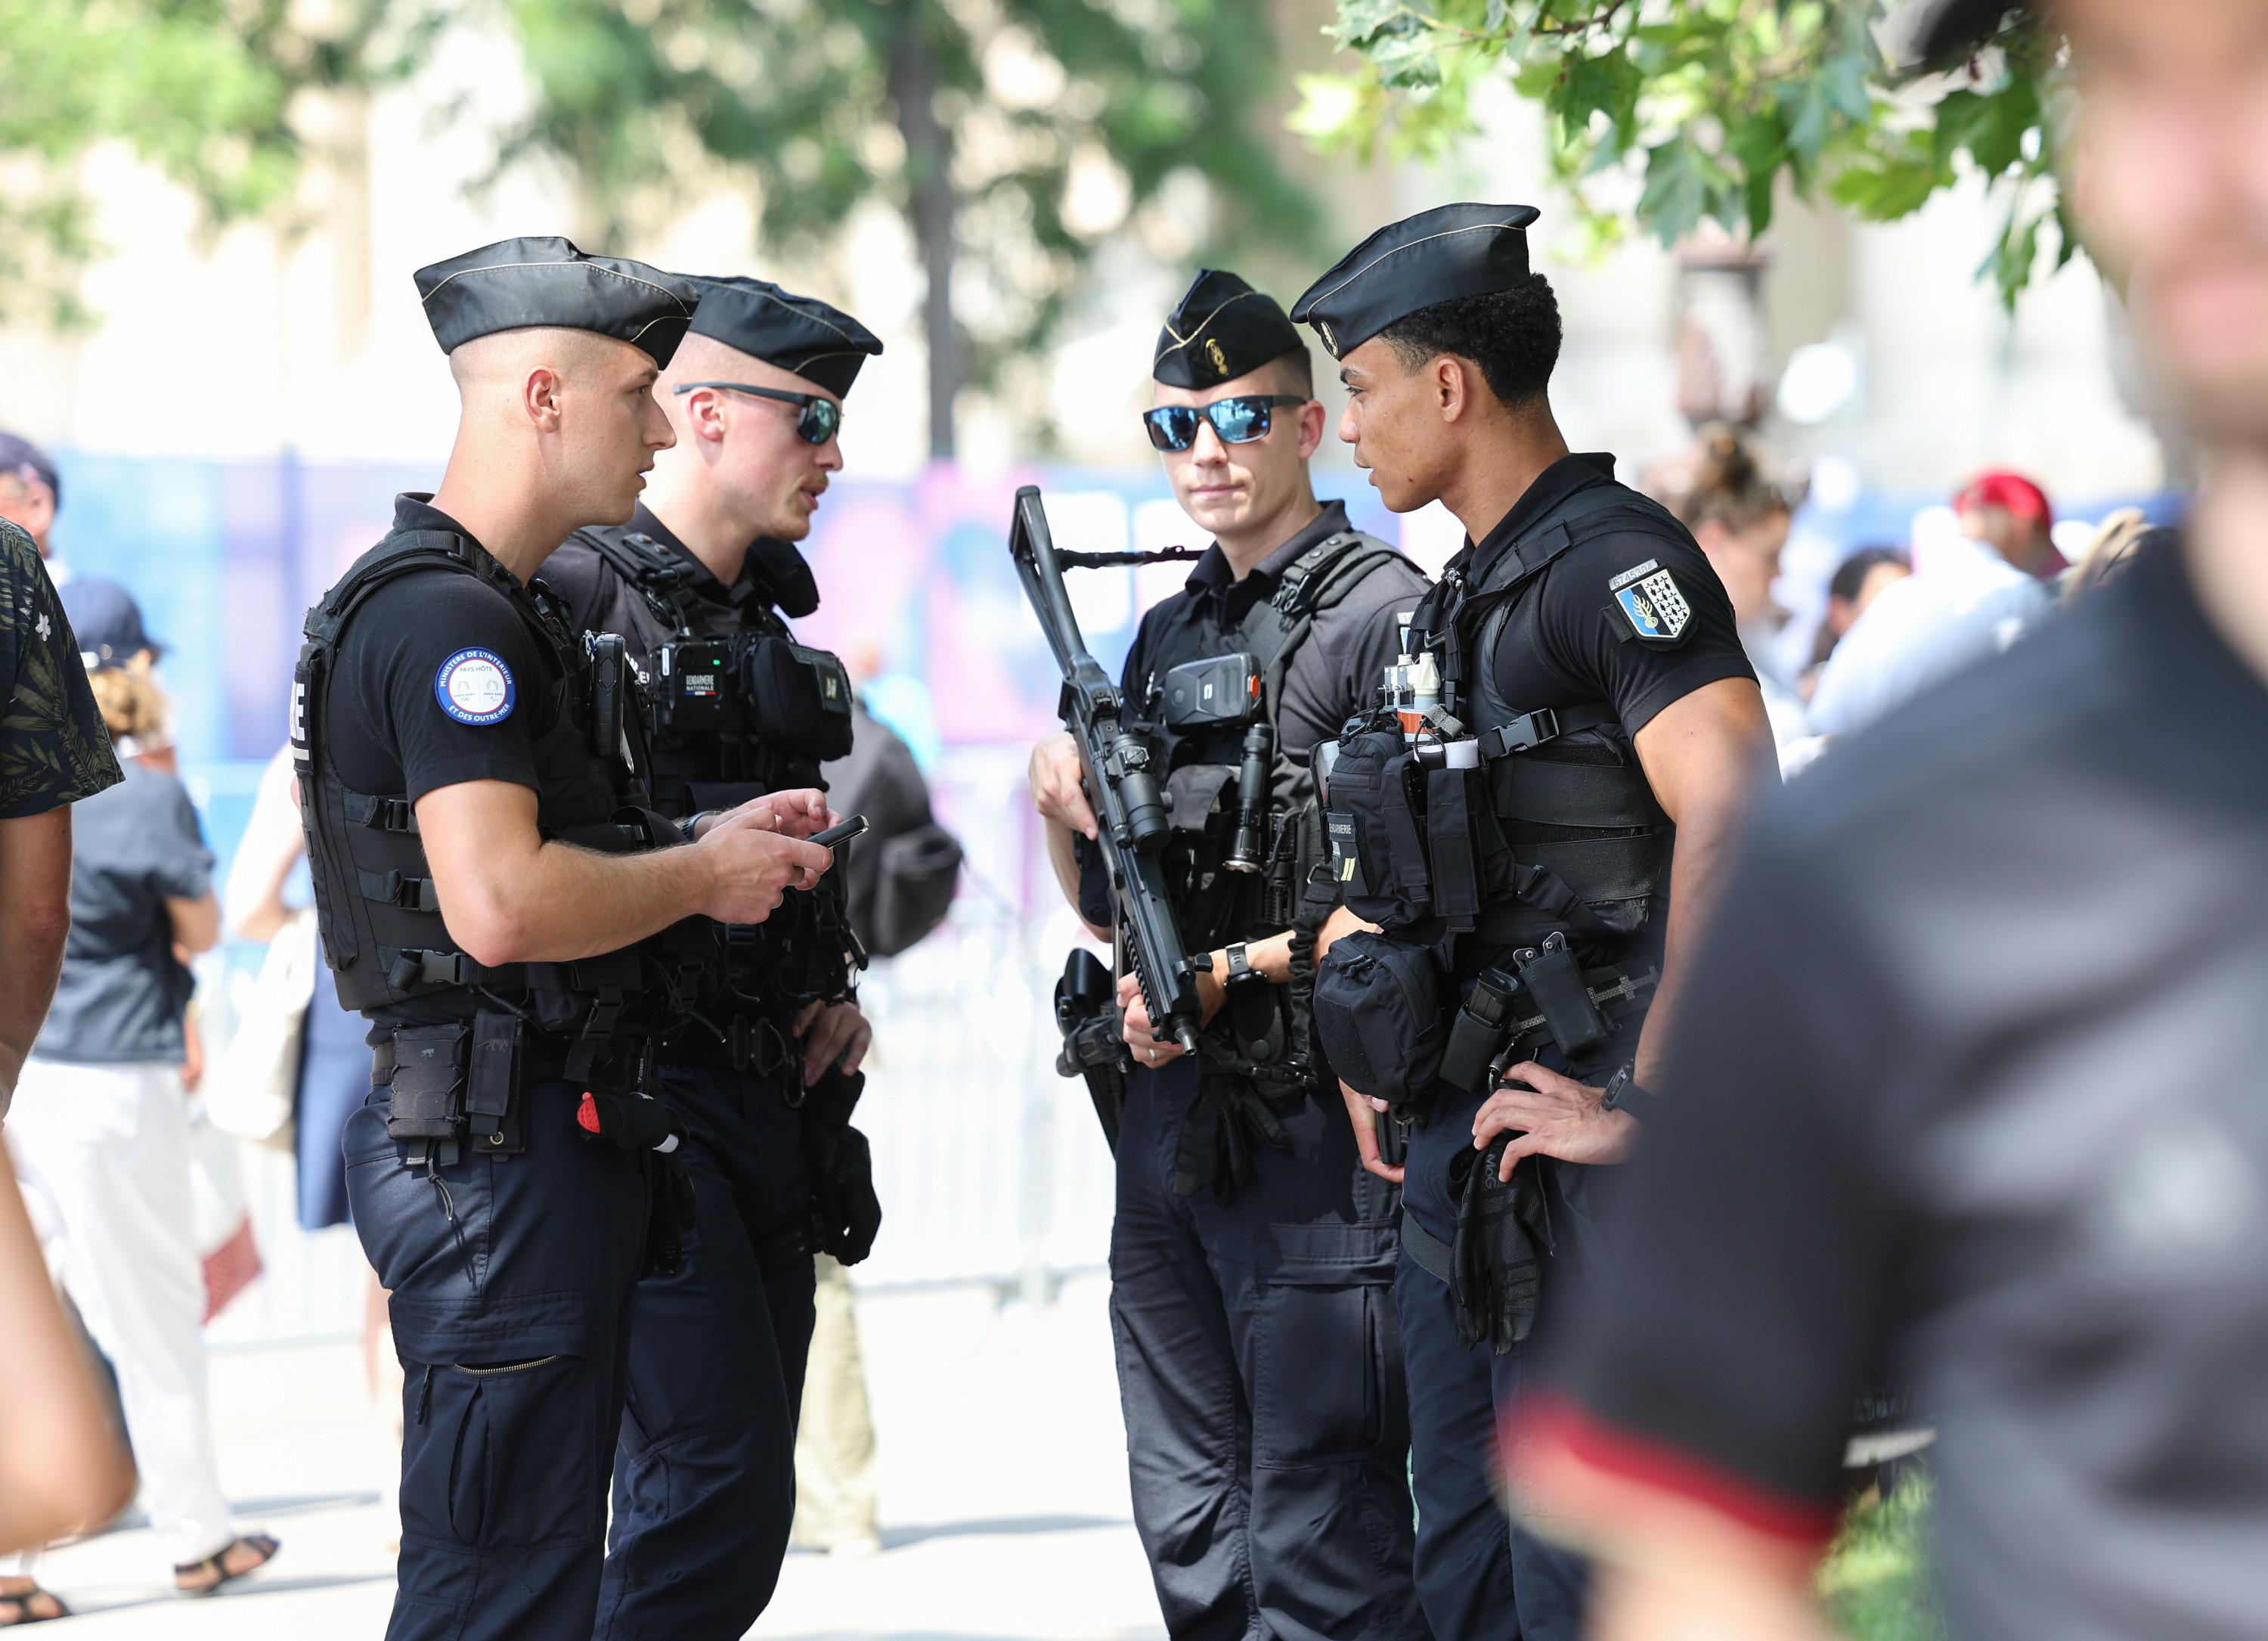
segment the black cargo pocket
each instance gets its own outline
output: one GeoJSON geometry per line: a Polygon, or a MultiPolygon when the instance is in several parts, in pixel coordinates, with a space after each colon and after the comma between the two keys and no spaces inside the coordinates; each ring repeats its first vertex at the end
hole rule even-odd
{"type": "Polygon", "coordinates": [[[1347,907],[1364,920],[1388,928],[1403,928],[1431,914],[1432,893],[1425,843],[1408,782],[1414,765],[1398,728],[1360,730],[1343,737],[1329,780],[1329,831],[1334,854],[1334,871],[1347,907]]]}
{"type": "Polygon", "coordinates": [[[1390,1288],[1394,1234],[1391,1225],[1361,1223],[1349,1224],[1275,1225],[1270,1229],[1281,1259],[1268,1276],[1253,1334],[1253,1457],[1260,1467],[1284,1469],[1358,1461],[1369,1456],[1385,1437],[1394,1349],[1390,1288]]]}
{"type": "Polygon", "coordinates": [[[498,1364],[409,1364],[409,1395],[432,1429],[416,1455],[421,1497],[446,1497],[453,1536],[470,1548],[486,1549],[600,1541],[604,1505],[594,1453],[594,1423],[589,1365],[581,1356],[554,1355],[498,1364]],[[435,1482],[446,1482],[446,1494],[432,1491],[435,1482]],[[445,1466],[445,1478],[430,1474],[445,1466]]]}
{"type": "Polygon", "coordinates": [[[1396,942],[1374,931],[1353,931],[1334,942],[1316,969],[1314,1009],[1315,1027],[1326,1058],[1338,1076],[1359,1091],[1403,1108],[1421,1105],[1430,1097],[1440,1070],[1446,1034],[1440,987],[1429,949],[1396,942]]]}

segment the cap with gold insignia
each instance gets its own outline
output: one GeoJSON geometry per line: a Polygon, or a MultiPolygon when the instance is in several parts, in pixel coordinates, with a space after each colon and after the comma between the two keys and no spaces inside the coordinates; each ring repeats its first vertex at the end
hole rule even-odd
{"type": "Polygon", "coordinates": [[[1203,269],[1167,318],[1156,343],[1152,378],[1167,386],[1202,390],[1245,374],[1306,344],[1278,303],[1232,272],[1203,269]]]}
{"type": "Polygon", "coordinates": [[[1534,207],[1514,204],[1458,203],[1430,210],[1382,228],[1359,245],[1300,296],[1291,312],[1292,320],[1312,325],[1334,358],[1341,358],[1408,314],[1444,301],[1505,291],[1530,273],[1525,230],[1540,214],[1534,207]]]}
{"type": "Polygon", "coordinates": [[[558,327],[589,330],[636,344],[666,367],[684,334],[700,298],[686,280],[638,262],[586,255],[562,236],[506,240],[418,270],[415,277],[429,322],[445,353],[476,338],[511,329],[558,327]]]}
{"type": "Polygon", "coordinates": [[[691,329],[736,350],[808,380],[838,399],[846,395],[866,358],[882,353],[883,343],[851,316],[823,301],[786,292],[776,284],[747,277],[688,276],[703,299],[691,329]]]}

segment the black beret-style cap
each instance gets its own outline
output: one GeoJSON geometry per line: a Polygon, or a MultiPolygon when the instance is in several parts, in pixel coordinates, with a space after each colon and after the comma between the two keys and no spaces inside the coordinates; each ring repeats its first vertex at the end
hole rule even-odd
{"type": "Polygon", "coordinates": [[[473,339],[510,329],[554,327],[585,329],[634,344],[666,366],[700,299],[694,287],[683,279],[637,262],[585,255],[564,237],[548,236],[504,240],[417,270],[415,277],[431,328],[445,353],[473,339]]]}
{"type": "Polygon", "coordinates": [[[1533,207],[1513,204],[1456,203],[1428,211],[1382,228],[1358,246],[1305,292],[1292,307],[1292,319],[1312,325],[1333,357],[1338,359],[1410,314],[1446,300],[1505,291],[1530,272],[1525,230],[1541,214],[1533,207]]]}
{"type": "Polygon", "coordinates": [[[808,380],[839,399],[846,396],[866,358],[882,353],[884,344],[854,318],[823,301],[790,292],[770,282],[744,277],[718,277],[687,276],[703,299],[691,329],[736,350],[808,380]]]}
{"type": "Polygon", "coordinates": [[[1157,382],[1184,388],[1202,389],[1245,374],[1282,356],[1305,348],[1300,334],[1277,302],[1232,272],[1203,269],[1164,324],[1156,344],[1152,374],[1157,382]]]}

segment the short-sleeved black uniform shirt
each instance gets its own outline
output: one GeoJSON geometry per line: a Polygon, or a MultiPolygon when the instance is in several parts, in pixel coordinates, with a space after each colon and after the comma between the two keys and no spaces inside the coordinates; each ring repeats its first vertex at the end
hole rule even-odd
{"type": "MultiPolygon", "coordinates": [[[[1348,717],[1367,706],[1401,649],[1400,618],[1414,609],[1429,584],[1417,565],[1401,558],[1371,570],[1340,602],[1318,612],[1306,639],[1286,665],[1275,728],[1281,752],[1302,759],[1318,741],[1335,737],[1348,717]]],[[[1203,622],[1217,632],[1233,632],[1261,601],[1272,595],[1285,572],[1309,550],[1351,528],[1343,501],[1326,502],[1317,516],[1239,580],[1217,542],[1197,561],[1182,590],[1145,610],[1122,669],[1122,689],[1130,707],[1147,690],[1152,659],[1177,624],[1203,622]]],[[[1111,907],[1099,854],[1081,847],[1081,913],[1093,925],[1108,927],[1111,907]]]]}
{"type": "MultiPolygon", "coordinates": [[[[418,799],[442,787],[485,779],[538,787],[533,745],[556,719],[560,679],[556,666],[505,596],[472,575],[437,569],[405,573],[370,596],[342,633],[329,691],[326,728],[330,756],[342,780],[355,791],[418,799]],[[451,663],[468,648],[490,651],[500,662],[510,687],[511,710],[494,721],[468,722],[490,714],[452,712],[446,681],[451,663]]],[[[468,533],[421,495],[397,498],[394,531],[444,530],[478,544],[468,533]]]]}
{"type": "Polygon", "coordinates": [[[85,798],[118,782],[122,775],[109,735],[96,706],[73,632],[31,537],[18,526],[0,519],[0,819],[35,816],[85,798]]]}
{"type": "MultiPolygon", "coordinates": [[[[1625,732],[1634,737],[1664,709],[1705,686],[1730,678],[1753,679],[1728,598],[1698,545],[1646,531],[1610,529],[1563,551],[1517,597],[1522,617],[1506,624],[1505,641],[1476,663],[1491,667],[1503,699],[1522,713],[1604,702],[1614,709],[1625,732]],[[1666,648],[1641,644],[1611,608],[1610,581],[1650,560],[1669,573],[1692,613],[1678,646],[1666,648]]],[[[1453,1238],[1457,1210],[1448,1186],[1449,1157],[1470,1144],[1472,1119],[1484,1098],[1476,1093],[1456,1098],[1439,1098],[1410,1137],[1404,1190],[1404,1209],[1437,1239],[1453,1238]]],[[[1543,529],[1576,499],[1603,486],[1616,486],[1610,454],[1572,454],[1547,468],[1489,535],[1450,562],[1485,565],[1498,548],[1543,529]]],[[[1624,951],[1594,955],[1600,960],[1638,962],[1660,952],[1668,906],[1667,878],[1657,891],[1653,916],[1624,951]]]]}
{"type": "Polygon", "coordinates": [[[84,1063],[180,1063],[185,1049],[183,1018],[195,986],[189,970],[176,959],[168,899],[197,900],[211,889],[212,856],[188,791],[175,776],[128,761],[122,782],[83,801],[74,809],[70,935],[54,1001],[33,1052],[39,1059],[84,1063]]]}
{"type": "MultiPolygon", "coordinates": [[[[323,726],[333,765],[350,789],[372,795],[404,795],[413,802],[438,788],[477,780],[499,780],[541,789],[533,749],[561,709],[563,674],[505,595],[471,575],[434,568],[406,573],[372,595],[348,624],[339,641],[323,726]],[[511,706],[504,715],[450,710],[452,668],[468,650],[481,650],[504,670],[511,706]]],[[[422,495],[397,497],[394,531],[445,530],[478,546],[473,536],[422,495]]],[[[454,1017],[446,1001],[420,1000],[370,1013],[374,1021],[406,1024],[454,1017]]]]}
{"type": "MultiPolygon", "coordinates": [[[[1653,534],[1610,532],[1568,549],[1520,597],[1535,602],[1537,647],[1504,645],[1488,661],[1505,699],[1524,712],[1602,701],[1615,708],[1625,732],[1634,736],[1663,709],[1707,684],[1755,675],[1741,644],[1728,597],[1699,546],[1653,534]],[[1637,641],[1611,610],[1610,581],[1652,559],[1669,572],[1693,613],[1677,647],[1660,649],[1637,641]]],[[[1568,455],[1544,471],[1472,554],[1484,562],[1493,549],[1527,535],[1580,496],[1604,485],[1618,488],[1610,454],[1568,455]]]]}
{"type": "Polygon", "coordinates": [[[1999,1637],[2258,1637],[2268,1596],[2268,1117],[2260,1028],[2268,987],[2268,692],[2205,620],[2176,551],[2164,551],[2001,658],[1838,747],[1765,811],[1696,970],[1594,1308],[1557,1375],[1575,1423],[1618,1468],[1790,1534],[1826,1530],[1838,1499],[1837,1467],[1855,1393],[1892,1377],[1915,1387],[1937,1423],[1939,1572],[1956,1634],[1999,1637]]]}

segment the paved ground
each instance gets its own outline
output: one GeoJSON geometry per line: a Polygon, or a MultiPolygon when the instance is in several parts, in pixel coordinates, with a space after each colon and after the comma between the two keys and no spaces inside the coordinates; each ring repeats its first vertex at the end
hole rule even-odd
{"type": "MultiPolygon", "coordinates": [[[[866,1299],[861,1319],[881,1450],[884,1553],[862,1562],[792,1555],[773,1606],[754,1634],[789,1641],[1148,1641],[1164,1635],[1129,1516],[1123,1445],[1101,1280],[1076,1282],[1049,1308],[1000,1307],[988,1290],[903,1293],[866,1299]]],[[[176,1600],[149,1534],[130,1526],[52,1554],[41,1576],[84,1615],[43,1634],[70,1641],[117,1637],[350,1638],[380,1635],[393,1590],[379,1488],[390,1459],[366,1415],[356,1346],[224,1352],[216,1357],[216,1402],[225,1482],[239,1512],[286,1541],[273,1568],[231,1593],[202,1602],[176,1600]]]]}

